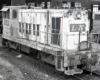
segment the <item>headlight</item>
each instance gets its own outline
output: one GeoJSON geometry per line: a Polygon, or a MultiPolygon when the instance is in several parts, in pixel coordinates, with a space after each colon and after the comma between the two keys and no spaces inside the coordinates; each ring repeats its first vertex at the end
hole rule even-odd
{"type": "Polygon", "coordinates": [[[75,14],[75,19],[80,19],[81,17],[81,12],[80,11],[76,11],[75,14]]]}
{"type": "Polygon", "coordinates": [[[77,13],[76,16],[76,18],[80,19],[81,17],[81,13],[77,13]]]}

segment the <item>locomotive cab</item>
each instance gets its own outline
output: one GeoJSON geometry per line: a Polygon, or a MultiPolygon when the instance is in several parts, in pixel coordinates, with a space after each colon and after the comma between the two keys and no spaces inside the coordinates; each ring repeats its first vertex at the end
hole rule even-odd
{"type": "MultiPolygon", "coordinates": [[[[26,8],[26,6],[5,6],[1,9],[2,13],[2,17],[3,31],[3,35],[2,36],[4,40],[2,40],[6,43],[6,42],[4,41],[9,40],[11,40],[9,42],[13,40],[15,41],[16,39],[15,40],[13,39],[19,36],[17,36],[18,34],[18,25],[19,27],[18,20],[18,9],[21,8],[26,8]]],[[[12,47],[15,49],[15,48],[13,45],[12,47]]],[[[15,42],[11,42],[12,44],[15,42]]],[[[6,45],[8,44],[5,44],[5,46],[6,45]]],[[[9,45],[11,45],[10,43],[9,45]]]]}
{"type": "MultiPolygon", "coordinates": [[[[2,13],[2,18],[3,22],[2,20],[3,23],[3,32],[5,32],[5,28],[4,27],[9,27],[10,15],[10,11],[8,7],[3,7],[5,8],[1,9],[2,13]]],[[[9,35],[9,31],[6,30],[5,36],[6,34],[9,35]]]]}

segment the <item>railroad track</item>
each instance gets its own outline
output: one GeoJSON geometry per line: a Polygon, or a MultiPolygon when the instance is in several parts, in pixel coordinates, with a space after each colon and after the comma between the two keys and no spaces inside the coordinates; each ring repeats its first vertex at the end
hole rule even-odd
{"type": "Polygon", "coordinates": [[[78,75],[74,75],[71,77],[75,77],[77,80],[100,80],[100,71],[96,71],[92,72],[90,71],[86,71],[89,73],[78,74],[80,75],[76,74],[78,75]],[[97,79],[97,78],[98,78],[99,79],[97,79]]]}
{"type": "MultiPolygon", "coordinates": [[[[11,48],[9,52],[9,49],[5,50],[1,50],[3,51],[0,50],[0,52],[5,51],[3,52],[7,53],[11,53],[13,56],[14,54],[13,53],[18,54],[16,55],[20,54],[28,56],[31,58],[32,58],[32,62],[38,64],[42,67],[45,67],[46,71],[48,71],[49,73],[49,71],[53,74],[55,74],[62,78],[64,78],[64,79],[65,80],[65,78],[69,77],[70,76],[64,75],[66,74],[59,72],[61,71],[57,71],[54,67],[54,66],[48,64],[37,59],[36,56],[33,56],[29,54],[22,52],[20,53],[12,49],[11,48]],[[33,57],[34,57],[34,58],[33,59],[33,57]]],[[[76,78],[75,80],[77,80],[76,78]]],[[[6,48],[5,47],[5,49],[6,49],[6,48]]],[[[73,79],[72,78],[72,80],[73,80],[73,79]]]]}
{"type": "Polygon", "coordinates": [[[8,49],[7,47],[0,47],[0,51],[4,51],[8,49]]]}
{"type": "Polygon", "coordinates": [[[93,72],[93,74],[95,74],[99,76],[100,76],[100,71],[99,73],[97,72],[93,72]]]}
{"type": "Polygon", "coordinates": [[[85,80],[79,77],[74,75],[75,76],[71,76],[77,79],[78,80],[85,80]]]}
{"type": "MultiPolygon", "coordinates": [[[[62,73],[58,71],[52,66],[48,64],[43,62],[40,60],[39,61],[36,57],[32,59],[34,59],[34,63],[35,62],[41,65],[41,66],[45,66],[48,70],[48,71],[52,71],[52,74],[56,74],[55,73],[59,75],[61,76],[59,77],[65,78],[69,77],[63,73],[62,73]]],[[[96,76],[97,76],[100,75],[98,72],[98,75],[95,71],[95,73],[93,72],[92,71],[93,75],[82,73],[84,74],[79,74],[71,76],[75,79],[73,80],[92,80],[93,77],[96,76]],[[85,78],[84,76],[89,76],[85,78]],[[89,77],[90,79],[88,79],[89,77]],[[95,74],[95,75],[94,76],[94,74],[95,74]],[[80,76],[81,76],[81,77],[80,78],[80,76]]],[[[31,55],[26,54],[24,54],[29,56],[32,57],[31,55]]],[[[100,76],[99,76],[99,77],[100,77],[100,76]]]]}
{"type": "MultiPolygon", "coordinates": [[[[34,60],[31,60],[38,64],[42,66],[47,67],[45,68],[49,70],[47,71],[52,71],[52,74],[56,74],[63,78],[64,78],[68,79],[66,78],[70,76],[65,75],[65,74],[58,71],[52,66],[43,62],[39,60],[35,57],[36,58],[31,58],[34,60]]],[[[71,77],[75,79],[72,80],[97,80],[92,78],[95,76],[96,76],[100,77],[100,74],[96,72],[92,72],[92,74],[91,76],[88,72],[88,74],[82,73],[84,74],[79,74],[71,76],[71,77]],[[89,77],[84,77],[87,76],[89,77]]],[[[7,52],[7,53],[11,51],[7,50],[7,48],[3,48],[3,51],[1,48],[0,51],[2,51],[7,52]]],[[[17,53],[18,55],[18,52],[12,49],[11,53],[17,53]]],[[[31,56],[32,55],[21,53],[30,57],[33,57],[31,56]]],[[[98,78],[98,80],[99,80],[99,79],[98,78]]]]}

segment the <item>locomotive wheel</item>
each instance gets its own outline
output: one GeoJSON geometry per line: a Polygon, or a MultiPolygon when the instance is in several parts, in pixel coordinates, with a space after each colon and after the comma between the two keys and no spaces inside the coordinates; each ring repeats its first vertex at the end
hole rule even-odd
{"type": "Polygon", "coordinates": [[[86,58],[82,58],[81,61],[82,67],[85,68],[86,68],[87,64],[87,59],[86,58]]]}
{"type": "Polygon", "coordinates": [[[2,38],[2,45],[5,46],[6,46],[6,42],[5,39],[2,38]]]}
{"type": "Polygon", "coordinates": [[[19,52],[21,52],[21,48],[20,45],[18,45],[17,50],[19,52]]]}
{"type": "Polygon", "coordinates": [[[8,41],[6,41],[5,44],[6,47],[9,47],[8,41]]]}
{"type": "Polygon", "coordinates": [[[40,60],[42,59],[40,58],[42,58],[40,53],[37,54],[37,59],[40,60]]]}
{"type": "Polygon", "coordinates": [[[9,43],[9,41],[6,41],[5,43],[7,48],[8,48],[9,52],[11,49],[9,43]]]}
{"type": "Polygon", "coordinates": [[[50,60],[53,61],[54,59],[55,58],[51,55],[49,55],[50,60]]]}

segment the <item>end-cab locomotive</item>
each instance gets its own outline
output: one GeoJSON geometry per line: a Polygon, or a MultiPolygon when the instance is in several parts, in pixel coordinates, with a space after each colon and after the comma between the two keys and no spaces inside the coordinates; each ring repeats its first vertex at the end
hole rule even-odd
{"type": "Polygon", "coordinates": [[[43,61],[55,66],[56,69],[68,75],[80,74],[84,71],[80,69],[77,66],[87,62],[89,58],[90,59],[92,54],[89,52],[90,48],[88,41],[87,33],[89,30],[89,25],[88,14],[87,10],[84,9],[86,8],[76,8],[70,9],[72,8],[66,9],[44,9],[35,7],[28,9],[28,6],[6,6],[2,8],[3,20],[3,34],[2,36],[3,40],[3,44],[11,48],[13,48],[19,51],[23,51],[28,53],[36,51],[39,51],[35,54],[37,54],[37,58],[41,59],[43,61]]]}

